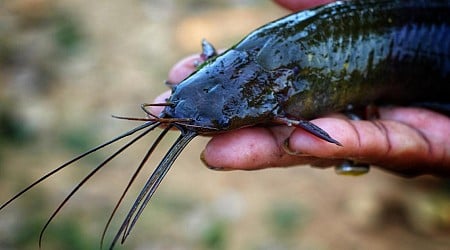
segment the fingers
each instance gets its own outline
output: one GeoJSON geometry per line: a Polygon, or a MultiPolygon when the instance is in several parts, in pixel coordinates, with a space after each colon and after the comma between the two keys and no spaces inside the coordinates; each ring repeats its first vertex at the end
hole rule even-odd
{"type": "Polygon", "coordinates": [[[285,126],[277,126],[279,127],[265,128],[255,127],[249,128],[245,128],[217,135],[212,138],[206,147],[202,154],[202,160],[207,166],[215,170],[253,170],[271,167],[281,167],[302,164],[313,164],[319,166],[330,165],[335,161],[328,159],[322,159],[311,156],[300,157],[287,154],[281,146],[286,138],[291,134],[293,128],[285,126]]]}
{"type": "Polygon", "coordinates": [[[277,140],[283,135],[288,136],[289,132],[284,127],[278,131],[272,132],[271,130],[263,128],[245,128],[214,136],[210,141],[202,154],[202,159],[205,164],[216,169],[256,169],[275,166],[283,162],[288,163],[291,159],[288,155],[283,153],[279,146],[281,142],[277,140]],[[274,133],[279,133],[279,135],[274,135],[274,133]]]}
{"type": "Polygon", "coordinates": [[[187,57],[183,59],[174,65],[170,71],[168,81],[171,83],[178,83],[180,82],[188,76],[196,69],[195,64],[197,61],[201,61],[200,55],[199,54],[195,54],[187,57]]]}
{"type": "Polygon", "coordinates": [[[294,11],[298,11],[309,8],[328,3],[333,2],[332,0],[311,0],[307,1],[289,0],[274,0],[276,3],[290,10],[294,11]]]}
{"type": "MultiPolygon", "coordinates": [[[[291,151],[297,151],[289,153],[283,148],[285,141],[292,137],[292,132],[294,128],[286,126],[279,126],[270,128],[250,127],[228,132],[214,136],[208,143],[201,157],[203,162],[210,168],[216,170],[254,170],[273,167],[282,167],[307,164],[320,167],[332,166],[343,161],[341,159],[336,159],[317,156],[299,151],[298,147],[294,149],[289,145],[291,151]]],[[[334,145],[316,138],[305,131],[305,136],[310,136],[314,143],[334,145]]]]}
{"type": "Polygon", "coordinates": [[[383,118],[397,121],[407,126],[419,135],[426,147],[427,151],[423,150],[416,157],[412,157],[409,161],[412,162],[417,158],[416,164],[411,164],[415,166],[421,167],[423,173],[429,173],[441,176],[450,176],[450,144],[449,140],[450,136],[450,117],[429,110],[417,108],[398,108],[394,109],[384,109],[383,118]]]}
{"type": "MultiPolygon", "coordinates": [[[[196,63],[200,62],[204,61],[203,60],[200,55],[201,54],[194,54],[183,59],[174,65],[170,71],[168,81],[171,83],[179,83],[196,70],[196,63]]],[[[224,49],[218,49],[217,51],[219,54],[224,52],[224,49]]]]}
{"type": "Polygon", "coordinates": [[[203,154],[203,159],[206,165],[223,169],[237,169],[250,170],[270,167],[289,166],[299,164],[309,164],[323,166],[336,163],[343,159],[350,159],[380,166],[387,170],[407,175],[426,174],[450,175],[450,145],[447,140],[450,133],[450,118],[431,111],[415,108],[397,108],[393,109],[381,108],[380,113],[382,120],[372,121],[352,121],[342,118],[330,117],[317,119],[312,122],[325,130],[334,138],[343,144],[343,148],[322,140],[301,129],[295,129],[291,135],[292,128],[288,127],[264,128],[247,128],[215,136],[208,144],[203,154]],[[297,154],[292,156],[283,150],[283,141],[288,138],[289,149],[297,154]]]}
{"type": "Polygon", "coordinates": [[[450,135],[450,119],[442,115],[426,110],[414,108],[397,108],[395,109],[381,109],[381,120],[373,121],[351,121],[343,119],[325,118],[315,120],[315,124],[332,134],[334,138],[342,143],[344,147],[339,147],[325,143],[301,130],[294,131],[289,141],[290,149],[318,157],[352,159],[362,162],[378,165],[388,170],[408,174],[450,172],[450,146],[448,142],[448,135],[450,135]]]}
{"type": "MultiPolygon", "coordinates": [[[[191,74],[195,69],[195,62],[200,61],[201,59],[199,54],[195,54],[187,57],[175,64],[169,72],[168,77],[168,82],[172,84],[177,84],[191,74]]],[[[165,103],[166,99],[170,97],[171,91],[169,90],[156,97],[153,103],[165,103]]],[[[163,106],[151,106],[151,112],[157,115],[161,113],[164,108],[163,106]]]]}

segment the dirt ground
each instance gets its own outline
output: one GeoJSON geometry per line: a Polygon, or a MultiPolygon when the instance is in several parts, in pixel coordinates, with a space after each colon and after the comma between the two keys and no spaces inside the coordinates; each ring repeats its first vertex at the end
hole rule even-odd
{"type": "MultiPolygon", "coordinates": [[[[76,155],[135,126],[136,122],[113,119],[110,114],[143,117],[138,105],[150,102],[166,88],[163,83],[171,66],[184,56],[200,52],[200,40],[205,37],[219,48],[228,48],[256,27],[289,13],[268,1],[261,1],[149,0],[134,1],[40,0],[17,0],[0,3],[0,202],[4,201],[39,177],[76,155]]],[[[337,176],[332,169],[322,170],[305,166],[249,172],[215,172],[204,168],[198,156],[209,138],[196,138],[177,160],[122,249],[409,249],[450,249],[450,181],[429,177],[406,179],[373,169],[368,175],[357,177],[337,176]]],[[[123,189],[151,143],[157,137],[155,132],[100,170],[66,205],[45,231],[42,249],[98,249],[103,228],[123,189]]],[[[0,249],[37,249],[39,233],[48,218],[77,182],[119,146],[96,153],[43,183],[0,212],[0,249]]],[[[140,189],[156,164],[177,136],[175,132],[168,135],[133,187],[109,229],[105,242],[109,243],[140,189]]]]}

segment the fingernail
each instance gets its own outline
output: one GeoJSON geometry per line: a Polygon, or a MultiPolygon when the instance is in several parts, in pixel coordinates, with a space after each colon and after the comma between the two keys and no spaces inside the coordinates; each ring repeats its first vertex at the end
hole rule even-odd
{"type": "Polygon", "coordinates": [[[232,169],[221,167],[213,166],[209,165],[206,161],[205,156],[205,154],[203,150],[200,155],[200,158],[204,165],[208,168],[215,171],[228,171],[232,170],[232,169]]]}
{"type": "Polygon", "coordinates": [[[355,161],[349,160],[345,160],[344,162],[340,164],[335,166],[335,171],[338,175],[355,176],[360,176],[366,174],[370,171],[370,165],[365,163],[359,163],[355,161]]]}
{"type": "Polygon", "coordinates": [[[301,152],[292,150],[290,147],[289,142],[289,138],[288,138],[286,139],[285,139],[282,145],[282,148],[287,154],[295,156],[308,156],[310,155],[301,152]]]}

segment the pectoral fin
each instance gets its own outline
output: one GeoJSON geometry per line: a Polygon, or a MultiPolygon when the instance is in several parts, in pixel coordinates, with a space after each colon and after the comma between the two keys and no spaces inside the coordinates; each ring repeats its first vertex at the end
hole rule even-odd
{"type": "Polygon", "coordinates": [[[319,127],[308,121],[304,120],[295,120],[287,118],[281,117],[283,118],[276,118],[275,120],[279,123],[285,124],[285,125],[298,127],[303,129],[314,135],[319,138],[331,143],[335,144],[339,146],[342,146],[342,144],[338,142],[338,141],[334,139],[325,131],[319,127]]]}

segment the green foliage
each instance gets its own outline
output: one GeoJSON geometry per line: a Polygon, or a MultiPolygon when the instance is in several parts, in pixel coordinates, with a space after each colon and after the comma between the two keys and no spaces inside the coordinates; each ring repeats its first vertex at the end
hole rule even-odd
{"type": "Polygon", "coordinates": [[[32,137],[31,131],[21,119],[14,113],[8,109],[6,106],[0,107],[0,148],[4,144],[22,144],[29,141],[32,137]]]}
{"type": "Polygon", "coordinates": [[[78,127],[78,128],[69,129],[65,129],[60,136],[60,138],[64,147],[71,151],[79,153],[85,151],[89,149],[94,145],[95,145],[95,141],[92,139],[96,137],[93,133],[92,129],[82,127],[78,127]]]}
{"type": "Polygon", "coordinates": [[[294,234],[295,231],[302,228],[306,223],[308,218],[308,214],[305,208],[297,204],[282,202],[277,203],[270,209],[268,217],[273,233],[280,237],[288,237],[294,234]]]}
{"type": "Polygon", "coordinates": [[[58,48],[63,54],[68,55],[75,53],[77,51],[84,40],[84,36],[79,25],[75,19],[69,15],[65,15],[61,13],[54,18],[55,31],[54,36],[54,40],[58,48]]]}
{"type": "Polygon", "coordinates": [[[210,223],[209,227],[203,232],[202,238],[201,242],[205,249],[210,249],[219,250],[226,249],[226,245],[228,238],[228,227],[227,225],[224,221],[218,220],[215,221],[210,223]]]}
{"type": "MultiPolygon", "coordinates": [[[[98,243],[96,239],[86,234],[80,222],[74,218],[70,218],[68,219],[59,219],[51,223],[43,238],[42,247],[45,249],[60,249],[75,250],[94,249],[98,248],[98,243]]],[[[27,219],[20,229],[16,233],[15,245],[22,249],[36,249],[38,244],[38,237],[44,223],[42,220],[42,214],[38,217],[36,216],[30,219],[27,219]]]]}

